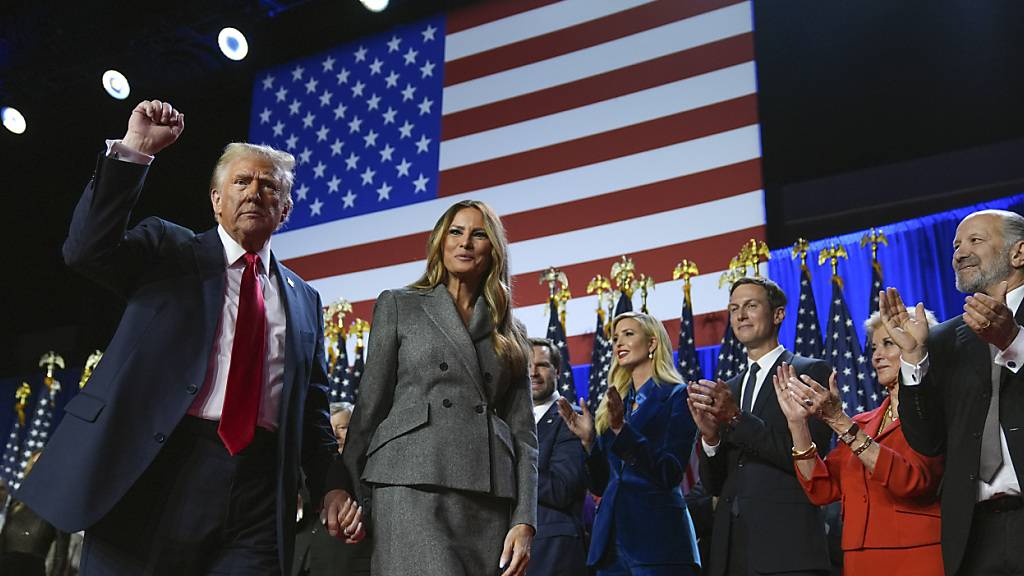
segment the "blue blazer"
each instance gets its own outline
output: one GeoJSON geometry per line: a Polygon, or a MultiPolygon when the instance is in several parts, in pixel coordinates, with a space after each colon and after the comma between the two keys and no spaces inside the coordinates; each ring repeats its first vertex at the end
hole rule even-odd
{"type": "Polygon", "coordinates": [[[585,463],[592,492],[602,497],[594,523],[587,565],[595,566],[604,555],[607,546],[614,546],[616,537],[636,565],[701,565],[693,528],[680,486],[698,430],[686,405],[686,387],[681,384],[658,384],[649,379],[651,392],[628,418],[617,436],[609,429],[599,436],[585,463]]]}
{"type": "MultiPolygon", "coordinates": [[[[93,177],[76,208],[64,250],[65,261],[77,271],[106,286],[127,302],[116,332],[86,388],[68,402],[65,416],[18,492],[16,497],[58,528],[69,533],[88,528],[106,515],[150,465],[203,387],[224,299],[225,267],[222,244],[215,228],[200,234],[158,218],[147,218],[129,231],[128,219],[141,191],[148,167],[101,157],[93,177]]],[[[319,294],[295,274],[271,258],[286,310],[284,383],[280,403],[277,456],[277,505],[278,547],[283,573],[290,573],[300,461],[306,472],[314,502],[323,497],[326,472],[335,460],[336,446],[327,413],[327,393],[319,294]]]]}

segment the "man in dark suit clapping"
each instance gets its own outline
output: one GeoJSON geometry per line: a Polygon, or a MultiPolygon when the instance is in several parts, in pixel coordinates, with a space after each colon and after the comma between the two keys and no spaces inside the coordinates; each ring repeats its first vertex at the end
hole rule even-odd
{"type": "Polygon", "coordinates": [[[539,448],[537,533],[534,539],[527,574],[539,576],[581,576],[586,574],[585,555],[582,524],[582,506],[585,495],[582,445],[558,415],[556,401],[559,397],[556,387],[557,377],[563,367],[560,351],[549,339],[531,338],[532,352],[530,367],[531,387],[539,448]]]}

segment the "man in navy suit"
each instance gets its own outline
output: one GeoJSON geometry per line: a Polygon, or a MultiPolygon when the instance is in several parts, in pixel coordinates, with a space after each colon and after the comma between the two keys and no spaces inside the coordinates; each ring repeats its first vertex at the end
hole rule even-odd
{"type": "Polygon", "coordinates": [[[532,352],[530,367],[531,387],[539,446],[537,532],[534,538],[527,574],[539,576],[583,576],[587,574],[582,519],[582,509],[585,496],[584,453],[578,438],[570,431],[558,413],[556,402],[560,396],[556,388],[557,376],[562,368],[562,358],[559,350],[549,339],[531,338],[532,352]]]}
{"type": "Polygon", "coordinates": [[[323,484],[329,467],[335,466],[336,444],[328,421],[319,294],[273,257],[269,239],[290,211],[293,156],[267,147],[231,143],[224,151],[211,180],[210,199],[219,226],[201,234],[151,216],[128,230],[128,222],[154,155],[175,142],[184,129],[184,115],[165,102],[143,101],[133,110],[124,139],[111,141],[75,211],[64,249],[65,261],[75,270],[110,288],[127,303],[120,324],[87,388],[67,404],[66,415],[17,497],[61,530],[71,532],[86,529],[81,574],[225,574],[272,575],[289,574],[300,463],[316,502],[323,502],[331,530],[337,535],[341,519],[352,533],[358,514],[344,491],[323,484]]]}

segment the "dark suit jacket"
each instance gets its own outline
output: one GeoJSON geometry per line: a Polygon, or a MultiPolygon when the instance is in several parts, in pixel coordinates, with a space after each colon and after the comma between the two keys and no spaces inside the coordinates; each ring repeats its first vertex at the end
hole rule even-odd
{"type": "MultiPolygon", "coordinates": [[[[724,573],[730,556],[746,553],[747,564],[752,572],[829,571],[830,567],[824,528],[824,520],[817,507],[811,504],[795,476],[791,457],[792,441],[787,422],[780,408],[772,382],[768,379],[761,386],[751,412],[744,412],[734,428],[725,427],[715,456],[710,459],[700,445],[701,478],[705,488],[720,499],[715,511],[711,555],[706,575],[718,576],[724,573]],[[748,532],[746,550],[732,549],[729,540],[734,511],[742,516],[748,532]]],[[[821,360],[805,358],[785,350],[768,374],[769,379],[783,361],[791,364],[798,374],[807,374],[826,386],[832,368],[821,360]]],[[[813,442],[825,453],[830,445],[831,430],[818,419],[809,421],[813,442]]],[[[739,399],[744,371],[728,382],[734,398],[739,399]]]]}
{"type": "MultiPolygon", "coordinates": [[[[929,369],[923,381],[917,386],[907,384],[901,385],[899,409],[903,432],[912,448],[927,456],[946,455],[946,468],[941,491],[943,561],[946,573],[952,575],[959,569],[967,546],[976,500],[982,433],[991,396],[991,357],[988,344],[981,340],[958,316],[933,328],[928,337],[929,369]]],[[[1014,374],[1004,368],[1000,397],[1000,421],[1020,486],[1024,484],[1024,370],[1014,374]]],[[[1024,323],[1024,305],[1017,310],[1017,324],[1024,323]]]]}
{"type": "Polygon", "coordinates": [[[691,520],[680,488],[697,430],[686,403],[686,388],[683,384],[654,385],[652,395],[642,402],[617,435],[609,429],[598,437],[586,461],[588,480],[592,491],[602,497],[595,519],[587,564],[593,566],[601,560],[608,546],[614,546],[616,537],[634,561],[641,565],[700,565],[700,560],[691,520]]]}
{"type": "Polygon", "coordinates": [[[586,496],[584,469],[584,452],[581,442],[568,428],[558,413],[557,405],[552,404],[537,424],[538,444],[538,495],[537,532],[533,541],[527,574],[539,576],[559,575],[563,576],[586,575],[586,567],[582,512],[583,501],[586,496]]]}
{"type": "MultiPolygon", "coordinates": [[[[76,207],[63,255],[71,268],[108,287],[127,302],[117,330],[87,387],[68,402],[63,420],[17,496],[62,531],[73,532],[92,526],[112,509],[155,458],[204,385],[224,300],[225,268],[223,247],[215,228],[201,234],[151,216],[127,231],[129,217],[143,186],[148,167],[100,157],[94,176],[76,207]]],[[[323,498],[325,473],[335,458],[336,445],[327,415],[327,394],[319,294],[295,274],[271,258],[287,315],[284,380],[280,401],[277,458],[277,508],[278,546],[283,573],[289,573],[300,462],[306,472],[315,502],[323,498]]]]}

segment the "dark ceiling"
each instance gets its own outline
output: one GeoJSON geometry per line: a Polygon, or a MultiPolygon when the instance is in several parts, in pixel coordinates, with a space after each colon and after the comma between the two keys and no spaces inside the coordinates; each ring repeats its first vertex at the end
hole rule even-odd
{"type": "MultiPolygon", "coordinates": [[[[370,14],[355,0],[185,0],[165,3],[16,1],[0,6],[0,104],[18,107],[28,119],[28,131],[19,137],[0,129],[2,264],[0,275],[0,376],[28,372],[43,350],[61,349],[71,364],[80,364],[90,349],[104,346],[118,318],[119,303],[64,268],[59,253],[70,215],[105,138],[121,137],[130,109],[142,98],[164,98],[185,112],[189,122],[182,140],[160,156],[135,217],[155,214],[197,229],[212,224],[204,194],[211,165],[225,141],[246,139],[252,79],[258,70],[472,1],[395,0],[384,14],[370,14]],[[247,34],[251,55],[242,62],[227,61],[216,48],[216,32],[230,24],[247,34]],[[132,84],[132,95],[124,102],[111,99],[100,87],[100,74],[110,67],[124,72],[132,84]]],[[[1024,138],[1024,3],[1012,0],[966,2],[922,0],[755,0],[756,47],[770,239],[780,244],[799,231],[781,209],[793,184],[1024,138]]],[[[886,220],[881,204],[845,220],[831,234],[859,229],[886,220]]],[[[911,213],[934,211],[923,189],[913,199],[911,213]]]]}

